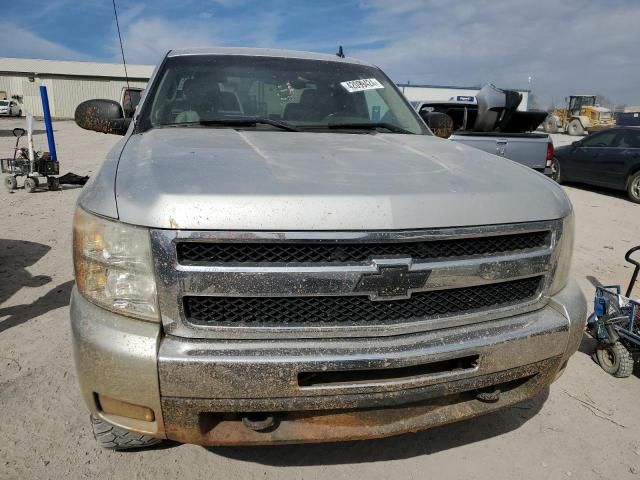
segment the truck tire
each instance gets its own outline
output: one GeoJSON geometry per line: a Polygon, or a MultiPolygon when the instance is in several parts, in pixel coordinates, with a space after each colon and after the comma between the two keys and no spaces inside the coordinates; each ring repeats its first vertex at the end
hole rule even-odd
{"type": "Polygon", "coordinates": [[[558,132],[558,125],[557,121],[555,117],[550,115],[545,120],[543,124],[543,128],[544,132],[550,134],[554,134],[558,132]]]}
{"type": "Polygon", "coordinates": [[[628,377],[632,374],[634,364],[632,355],[623,344],[618,341],[610,345],[608,344],[599,344],[596,348],[596,356],[598,363],[604,371],[618,378],[624,378],[628,377]]]}
{"type": "Polygon", "coordinates": [[[119,450],[143,448],[158,444],[163,440],[146,435],[132,432],[110,424],[92,415],[91,414],[90,419],[95,439],[100,447],[108,449],[119,450]]]}
{"type": "Polygon", "coordinates": [[[636,172],[635,174],[631,175],[628,181],[627,185],[627,189],[628,197],[632,202],[636,203],[640,203],[640,172],[636,172]]]}
{"type": "Polygon", "coordinates": [[[572,119],[568,125],[567,129],[567,133],[572,136],[579,136],[584,135],[584,129],[579,119],[572,119]]]}

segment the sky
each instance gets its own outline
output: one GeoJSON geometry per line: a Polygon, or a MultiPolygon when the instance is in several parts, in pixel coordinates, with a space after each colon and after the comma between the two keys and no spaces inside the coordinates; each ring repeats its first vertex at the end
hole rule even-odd
{"type": "MultiPolygon", "coordinates": [[[[254,46],[333,53],[343,44],[346,54],[378,65],[398,83],[465,86],[493,83],[503,88],[532,89],[540,108],[559,103],[569,94],[600,94],[614,104],[640,105],[640,66],[638,51],[640,44],[640,0],[361,0],[116,0],[127,63],[156,64],[169,49],[208,46],[254,46]]],[[[52,59],[119,62],[120,54],[111,0],[23,0],[4,13],[0,56],[52,59]]]]}

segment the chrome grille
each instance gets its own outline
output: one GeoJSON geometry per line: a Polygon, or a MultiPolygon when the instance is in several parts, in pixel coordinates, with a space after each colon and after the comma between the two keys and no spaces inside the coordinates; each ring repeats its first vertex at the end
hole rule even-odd
{"type": "Polygon", "coordinates": [[[309,262],[328,263],[339,263],[362,262],[378,257],[399,256],[417,259],[449,258],[524,251],[548,245],[551,232],[546,231],[517,234],[470,238],[423,241],[384,243],[376,242],[369,243],[319,242],[253,243],[181,242],[177,244],[178,259],[182,264],[199,263],[305,263],[309,262]]]}
{"type": "Polygon", "coordinates": [[[533,299],[537,294],[542,280],[541,276],[525,279],[481,286],[415,293],[409,299],[392,301],[373,301],[366,297],[358,296],[284,297],[185,297],[185,314],[190,323],[203,325],[301,325],[317,323],[336,325],[386,324],[420,320],[462,312],[469,312],[485,308],[498,307],[533,299]]]}
{"type": "Polygon", "coordinates": [[[393,335],[465,325],[533,310],[545,304],[547,287],[557,260],[556,245],[562,233],[562,222],[558,220],[522,224],[423,230],[362,232],[220,232],[216,231],[150,230],[160,309],[164,330],[168,335],[221,339],[352,337],[393,335]]]}

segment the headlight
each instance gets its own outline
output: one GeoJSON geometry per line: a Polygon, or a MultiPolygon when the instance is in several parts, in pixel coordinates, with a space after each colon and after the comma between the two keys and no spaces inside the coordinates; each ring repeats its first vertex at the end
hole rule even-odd
{"type": "Polygon", "coordinates": [[[560,237],[556,246],[557,256],[557,261],[553,279],[550,288],[549,295],[554,295],[564,288],[568,282],[569,277],[569,273],[573,250],[574,234],[574,224],[575,222],[573,210],[563,221],[562,232],[559,232],[560,237]]]}
{"type": "Polygon", "coordinates": [[[133,226],[92,215],[78,208],[75,214],[73,232],[73,249],[76,283],[79,290],[88,300],[100,306],[121,314],[147,320],[159,321],[155,280],[153,272],[148,229],[133,226]]]}

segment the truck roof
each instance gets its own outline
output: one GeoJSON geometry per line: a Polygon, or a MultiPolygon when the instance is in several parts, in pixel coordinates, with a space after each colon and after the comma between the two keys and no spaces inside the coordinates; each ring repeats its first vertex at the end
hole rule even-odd
{"type": "Polygon", "coordinates": [[[326,61],[332,61],[342,63],[346,63],[373,66],[372,64],[350,57],[341,58],[334,54],[326,54],[291,50],[260,48],[228,47],[211,47],[207,48],[200,48],[178,49],[169,51],[167,56],[171,57],[191,55],[231,55],[254,56],[261,56],[304,59],[326,61]]]}

